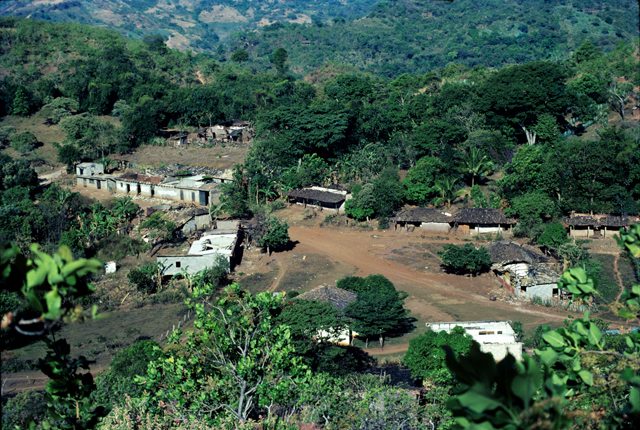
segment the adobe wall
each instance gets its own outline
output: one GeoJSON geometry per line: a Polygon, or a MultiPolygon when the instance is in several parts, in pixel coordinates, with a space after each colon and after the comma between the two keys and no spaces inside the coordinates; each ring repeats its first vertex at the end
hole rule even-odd
{"type": "Polygon", "coordinates": [[[506,357],[507,353],[511,353],[518,361],[522,360],[522,342],[515,342],[513,343],[485,343],[481,344],[481,351],[487,353],[491,353],[496,361],[499,361],[506,357]]]}
{"type": "Polygon", "coordinates": [[[450,230],[451,226],[447,223],[423,223],[425,222],[421,223],[421,227],[423,230],[430,231],[448,233],[450,230]]]}

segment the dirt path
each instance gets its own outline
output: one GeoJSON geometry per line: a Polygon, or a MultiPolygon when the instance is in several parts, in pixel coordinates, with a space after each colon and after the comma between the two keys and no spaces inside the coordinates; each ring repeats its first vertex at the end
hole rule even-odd
{"type": "Polygon", "coordinates": [[[615,254],[614,265],[614,274],[617,282],[620,288],[619,292],[616,297],[615,302],[618,303],[624,290],[625,290],[619,270],[618,266],[619,254],[615,254]]]}
{"type": "Polygon", "coordinates": [[[60,177],[66,173],[66,168],[64,168],[53,172],[42,175],[38,175],[38,179],[40,183],[40,185],[45,185],[49,183],[54,179],[60,177]]]}

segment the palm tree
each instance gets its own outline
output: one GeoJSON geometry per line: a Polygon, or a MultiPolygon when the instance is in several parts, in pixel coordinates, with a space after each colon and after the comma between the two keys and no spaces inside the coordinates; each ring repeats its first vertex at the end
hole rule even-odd
{"type": "Polygon", "coordinates": [[[458,197],[464,194],[466,192],[461,189],[458,183],[459,178],[449,177],[445,177],[437,180],[434,188],[440,195],[434,199],[433,203],[437,206],[442,204],[447,203],[447,207],[450,208],[452,202],[458,197]]]}
{"type": "Polygon", "coordinates": [[[476,177],[481,178],[494,168],[494,164],[490,161],[486,155],[481,155],[480,148],[470,148],[468,152],[463,157],[461,171],[466,175],[471,177],[472,181],[471,185],[474,186],[476,177]]]}

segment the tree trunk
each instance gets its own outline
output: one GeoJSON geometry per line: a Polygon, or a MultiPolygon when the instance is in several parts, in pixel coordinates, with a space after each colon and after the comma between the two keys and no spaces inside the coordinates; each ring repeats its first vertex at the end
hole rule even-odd
{"type": "Polygon", "coordinates": [[[534,145],[536,141],[537,136],[536,132],[528,130],[527,129],[525,126],[521,125],[522,130],[524,131],[529,145],[534,145]]]}
{"type": "Polygon", "coordinates": [[[379,340],[381,348],[382,350],[384,347],[384,338],[381,334],[379,337],[379,340]]]}

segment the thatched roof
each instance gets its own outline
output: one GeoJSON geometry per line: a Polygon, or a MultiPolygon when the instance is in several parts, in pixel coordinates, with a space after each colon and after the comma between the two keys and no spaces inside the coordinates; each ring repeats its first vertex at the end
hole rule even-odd
{"type": "Polygon", "coordinates": [[[520,244],[516,242],[504,241],[494,242],[485,247],[489,253],[494,264],[506,264],[520,262],[525,262],[531,264],[549,261],[548,258],[543,255],[540,251],[532,247],[520,244]]]}
{"type": "Polygon", "coordinates": [[[506,217],[503,211],[499,209],[483,208],[466,208],[458,211],[454,214],[454,219],[456,223],[461,224],[515,224],[515,221],[506,217]]]}
{"type": "Polygon", "coordinates": [[[337,310],[341,311],[345,309],[347,305],[355,301],[357,297],[356,294],[336,287],[324,284],[302,294],[296,297],[295,300],[299,299],[308,300],[315,300],[332,304],[337,310]]]}
{"type": "Polygon", "coordinates": [[[433,208],[415,208],[399,212],[394,219],[399,222],[414,222],[437,223],[453,223],[453,217],[447,215],[433,208]]]}
{"type": "Polygon", "coordinates": [[[308,188],[299,189],[291,190],[286,193],[289,197],[301,198],[320,202],[325,203],[330,203],[334,204],[343,202],[346,198],[344,194],[341,194],[333,192],[316,190],[308,188]]]}
{"type": "Polygon", "coordinates": [[[601,215],[587,216],[580,215],[567,218],[565,217],[564,224],[568,226],[591,227],[627,227],[630,223],[628,217],[605,215],[601,215]]]}

